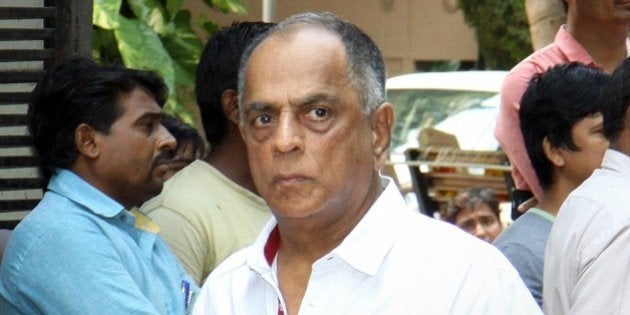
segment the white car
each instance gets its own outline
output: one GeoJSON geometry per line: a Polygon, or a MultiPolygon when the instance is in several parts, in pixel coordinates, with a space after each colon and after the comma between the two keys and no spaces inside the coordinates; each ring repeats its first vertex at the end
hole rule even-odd
{"type": "MultiPolygon", "coordinates": [[[[411,186],[410,172],[405,164],[395,164],[405,160],[404,153],[407,148],[419,146],[418,135],[421,128],[432,128],[455,136],[459,148],[467,150],[496,150],[499,146],[493,134],[499,107],[500,99],[499,94],[502,82],[508,71],[456,71],[452,72],[429,72],[408,74],[394,77],[387,80],[386,85],[388,99],[394,106],[395,119],[390,160],[394,165],[396,176],[402,186],[411,186]]],[[[408,196],[407,201],[413,204],[418,201],[408,196]]]]}

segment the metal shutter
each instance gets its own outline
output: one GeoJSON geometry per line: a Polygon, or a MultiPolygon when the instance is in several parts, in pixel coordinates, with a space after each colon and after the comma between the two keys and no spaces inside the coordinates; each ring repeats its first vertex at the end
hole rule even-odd
{"type": "Polygon", "coordinates": [[[3,0],[0,6],[0,228],[12,228],[33,208],[42,197],[45,184],[40,174],[37,159],[31,146],[26,124],[27,105],[30,93],[46,68],[58,61],[74,55],[91,55],[92,1],[74,0],[53,1],[43,0],[3,0]]]}

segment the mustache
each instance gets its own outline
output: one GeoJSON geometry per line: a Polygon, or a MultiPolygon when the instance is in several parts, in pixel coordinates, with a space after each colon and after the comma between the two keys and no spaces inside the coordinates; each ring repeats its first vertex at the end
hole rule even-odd
{"type": "Polygon", "coordinates": [[[156,157],[154,161],[154,165],[158,165],[161,164],[166,163],[173,159],[175,155],[175,151],[173,150],[163,150],[165,151],[161,151],[156,157]]]}

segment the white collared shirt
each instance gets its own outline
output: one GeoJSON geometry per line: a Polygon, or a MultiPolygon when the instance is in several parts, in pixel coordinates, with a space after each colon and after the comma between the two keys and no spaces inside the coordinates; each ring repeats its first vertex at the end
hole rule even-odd
{"type": "MultiPolygon", "coordinates": [[[[490,245],[471,236],[450,225],[407,210],[403,199],[391,180],[383,180],[387,187],[360,222],[338,247],[315,262],[299,314],[531,314],[541,314],[540,310],[516,272],[503,255],[490,245]]],[[[234,254],[212,272],[202,289],[194,309],[194,314],[278,314],[278,303],[287,315],[273,270],[263,253],[270,234],[276,227],[276,221],[272,218],[253,246],[234,254]]]]}
{"type": "Polygon", "coordinates": [[[543,292],[543,306],[547,314],[595,314],[599,313],[630,314],[630,157],[617,151],[609,149],[606,153],[601,168],[594,171],[592,175],[568,196],[560,209],[549,236],[545,254],[543,292]]]}

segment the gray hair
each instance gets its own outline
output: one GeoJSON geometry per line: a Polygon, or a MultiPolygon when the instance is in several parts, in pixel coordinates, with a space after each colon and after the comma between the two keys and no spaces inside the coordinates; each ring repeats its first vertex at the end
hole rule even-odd
{"type": "Polygon", "coordinates": [[[359,93],[364,111],[368,115],[386,100],[385,83],[385,68],[382,54],[370,37],[353,24],[338,17],[331,13],[326,12],[320,13],[308,12],[291,16],[252,42],[244,53],[240,63],[238,84],[239,96],[239,102],[242,102],[245,84],[245,73],[248,62],[253,52],[264,39],[277,33],[301,26],[307,26],[324,29],[338,36],[345,48],[348,77],[351,83],[359,93]]]}

